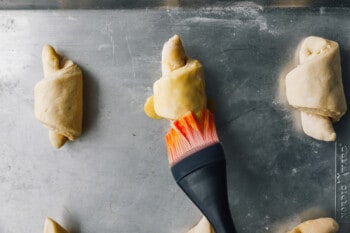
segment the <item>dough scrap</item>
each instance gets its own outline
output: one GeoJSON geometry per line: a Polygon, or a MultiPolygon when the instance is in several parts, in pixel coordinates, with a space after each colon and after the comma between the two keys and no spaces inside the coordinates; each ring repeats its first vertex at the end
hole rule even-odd
{"type": "Polygon", "coordinates": [[[309,220],[302,223],[297,226],[287,233],[335,233],[338,231],[339,227],[337,223],[334,219],[330,218],[318,218],[320,219],[309,220]]]}
{"type": "Polygon", "coordinates": [[[196,225],[187,232],[189,233],[215,233],[214,230],[207,219],[203,216],[200,221],[199,221],[197,225],[196,225]]]}
{"type": "Polygon", "coordinates": [[[332,123],[340,120],[347,110],[346,102],[343,88],[340,61],[339,46],[337,42],[331,41],[320,37],[310,36],[303,41],[299,52],[299,65],[287,74],[286,79],[286,93],[289,104],[304,113],[301,114],[303,131],[308,135],[318,140],[333,141],[337,138],[333,128],[332,123]]]}
{"type": "Polygon", "coordinates": [[[66,230],[55,221],[54,220],[50,218],[46,218],[44,226],[44,233],[70,233],[66,230]]]}
{"type": "Polygon", "coordinates": [[[82,129],[83,105],[83,88],[82,73],[79,67],[70,60],[60,57],[51,45],[44,45],[42,53],[42,59],[44,75],[44,78],[36,84],[34,93],[35,97],[35,116],[41,123],[49,129],[49,137],[51,142],[54,147],[59,148],[68,140],[74,140],[81,135],[82,129]]]}
{"type": "Polygon", "coordinates": [[[171,120],[178,119],[190,111],[199,114],[201,110],[207,106],[207,99],[205,91],[205,84],[203,68],[200,62],[197,60],[189,58],[186,54],[179,36],[175,35],[167,41],[164,45],[162,53],[162,77],[154,83],[153,88],[154,96],[147,99],[144,108],[145,111],[148,116],[155,119],[165,118],[171,120]]]}

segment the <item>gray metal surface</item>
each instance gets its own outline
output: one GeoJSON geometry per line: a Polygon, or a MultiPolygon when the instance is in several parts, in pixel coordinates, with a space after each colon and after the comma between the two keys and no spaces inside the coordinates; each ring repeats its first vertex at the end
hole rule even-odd
{"type": "Polygon", "coordinates": [[[239,233],[282,232],[303,220],[323,216],[335,217],[341,224],[340,233],[349,233],[350,218],[348,200],[349,176],[348,149],[350,145],[350,119],[347,113],[336,127],[338,135],[337,143],[320,142],[305,136],[295,122],[293,112],[278,95],[279,80],[289,62],[293,59],[294,52],[300,40],[309,35],[318,35],[340,42],[344,85],[349,102],[350,13],[350,9],[332,8],[292,9],[264,8],[254,4],[240,3],[225,8],[218,6],[195,9],[141,10],[4,11],[0,12],[0,203],[0,233],[41,232],[45,216],[51,216],[74,233],[116,232],[123,233],[183,233],[200,218],[200,213],[176,186],[169,171],[163,136],[169,127],[167,121],[152,121],[143,114],[143,102],[152,92],[152,83],[161,76],[160,58],[163,42],[176,33],[182,37],[187,53],[202,62],[205,69],[208,96],[217,102],[216,121],[219,135],[226,150],[230,206],[239,233]],[[61,53],[77,62],[82,68],[84,75],[84,131],[82,137],[58,150],[53,149],[49,142],[47,130],[33,117],[33,87],[42,78],[41,49],[45,43],[50,43],[61,53]]]}
{"type": "MultiPolygon", "coordinates": [[[[223,5],[243,2],[236,0],[131,0],[97,0],[99,1],[91,0],[29,0],[0,0],[0,9],[118,9],[153,8],[176,7],[200,7],[206,5],[219,4],[223,5]]],[[[252,0],[251,2],[264,6],[287,7],[349,7],[350,5],[349,1],[345,0],[336,0],[338,1],[330,0],[252,0]]]]}

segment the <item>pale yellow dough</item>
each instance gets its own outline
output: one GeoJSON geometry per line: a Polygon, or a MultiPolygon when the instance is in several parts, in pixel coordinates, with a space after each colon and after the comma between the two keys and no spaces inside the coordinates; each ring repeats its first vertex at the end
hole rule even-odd
{"type": "Polygon", "coordinates": [[[52,219],[50,218],[46,218],[44,226],[44,233],[70,233],[66,230],[56,222],[52,219]]]}
{"type": "Polygon", "coordinates": [[[41,123],[49,129],[49,137],[51,142],[54,147],[59,148],[68,140],[74,140],[81,135],[82,129],[83,105],[83,88],[82,73],[79,67],[70,60],[60,57],[50,45],[44,45],[42,52],[42,59],[44,74],[44,79],[36,84],[34,93],[35,97],[35,116],[41,123]]]}
{"type": "Polygon", "coordinates": [[[196,226],[195,226],[191,229],[189,229],[191,230],[187,232],[190,233],[215,233],[208,220],[203,216],[196,226]]]}
{"type": "Polygon", "coordinates": [[[320,218],[318,219],[317,219],[306,221],[300,224],[292,230],[286,233],[335,233],[338,231],[339,227],[337,223],[334,219],[330,218],[320,218]]]}
{"type": "Polygon", "coordinates": [[[149,117],[157,119],[164,118],[171,120],[178,119],[190,111],[198,114],[207,104],[207,100],[205,92],[205,85],[203,68],[199,61],[190,58],[186,55],[179,36],[175,35],[167,41],[164,45],[162,53],[162,77],[154,83],[153,88],[154,96],[147,99],[144,108],[145,112],[149,117]]]}
{"type": "Polygon", "coordinates": [[[339,120],[345,113],[347,109],[343,88],[340,61],[339,47],[337,42],[331,41],[320,37],[310,36],[303,41],[299,53],[299,65],[287,74],[286,79],[286,93],[289,104],[302,112],[301,117],[303,130],[308,135],[318,140],[333,141],[337,138],[331,123],[339,120]]]}

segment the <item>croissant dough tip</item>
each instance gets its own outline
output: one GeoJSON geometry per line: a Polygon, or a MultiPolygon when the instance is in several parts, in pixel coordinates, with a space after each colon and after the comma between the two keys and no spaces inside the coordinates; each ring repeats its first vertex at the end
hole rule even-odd
{"type": "Polygon", "coordinates": [[[50,140],[52,146],[56,149],[60,149],[65,143],[64,141],[64,143],[56,144],[57,143],[50,140]]]}
{"type": "Polygon", "coordinates": [[[331,119],[327,117],[325,117],[310,113],[306,113],[302,111],[301,114],[301,120],[303,131],[309,136],[318,140],[327,141],[335,141],[336,139],[336,134],[333,127],[331,119]]]}
{"type": "Polygon", "coordinates": [[[43,49],[42,47],[42,51],[53,50],[54,50],[53,46],[52,46],[49,44],[44,44],[43,49]]]}
{"type": "Polygon", "coordinates": [[[63,135],[60,134],[52,130],[49,130],[49,138],[52,145],[57,149],[61,148],[68,140],[68,138],[63,135]]]}
{"type": "Polygon", "coordinates": [[[45,44],[42,49],[42,56],[44,60],[44,58],[47,59],[49,57],[55,56],[54,57],[58,58],[58,55],[55,49],[50,45],[49,44],[45,44]]]}
{"type": "Polygon", "coordinates": [[[171,37],[168,41],[172,40],[175,41],[181,41],[180,36],[177,34],[175,34],[175,35],[171,37]]]}
{"type": "Polygon", "coordinates": [[[183,46],[180,37],[176,35],[172,37],[164,44],[162,52],[162,72],[163,76],[168,73],[179,68],[184,66],[186,63],[187,57],[183,46]]]}
{"type": "Polygon", "coordinates": [[[184,49],[182,43],[180,36],[176,35],[175,35],[169,39],[169,40],[164,43],[163,48],[163,52],[164,50],[164,49],[168,47],[173,48],[179,48],[184,49]]]}
{"type": "Polygon", "coordinates": [[[60,225],[54,220],[48,217],[46,217],[44,225],[44,233],[70,233],[60,225]]]}
{"type": "Polygon", "coordinates": [[[323,217],[323,218],[314,219],[305,221],[301,223],[290,231],[286,232],[289,233],[335,233],[339,230],[339,226],[337,222],[332,218],[327,217],[323,217]]]}
{"type": "Polygon", "coordinates": [[[154,98],[155,97],[152,96],[148,97],[144,105],[144,111],[149,118],[150,116],[150,118],[158,120],[158,119],[162,119],[162,117],[161,117],[155,112],[154,105],[154,98]]]}
{"type": "Polygon", "coordinates": [[[336,133],[331,133],[326,135],[322,135],[322,136],[312,133],[310,133],[304,130],[305,134],[317,140],[319,140],[327,142],[332,142],[336,140],[336,133]]]}

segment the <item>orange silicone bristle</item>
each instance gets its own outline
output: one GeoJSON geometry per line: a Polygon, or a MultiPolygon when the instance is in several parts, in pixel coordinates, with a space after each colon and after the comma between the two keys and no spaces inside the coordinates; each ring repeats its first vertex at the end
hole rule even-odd
{"type": "Polygon", "coordinates": [[[169,131],[166,136],[166,141],[169,159],[169,162],[171,166],[189,155],[199,150],[211,145],[219,142],[216,131],[214,119],[213,114],[207,109],[203,109],[200,119],[198,120],[195,115],[191,112],[179,119],[174,121],[172,124],[172,128],[169,131]]]}

